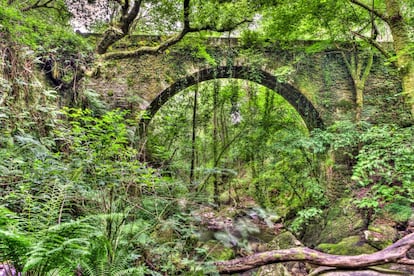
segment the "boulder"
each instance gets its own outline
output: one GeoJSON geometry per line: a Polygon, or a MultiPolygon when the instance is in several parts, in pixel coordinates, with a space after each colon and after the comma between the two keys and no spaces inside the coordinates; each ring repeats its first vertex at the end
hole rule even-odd
{"type": "Polygon", "coordinates": [[[387,225],[370,225],[367,230],[364,231],[364,236],[367,243],[373,247],[379,250],[381,250],[392,244],[397,238],[397,230],[391,226],[387,225]]]}

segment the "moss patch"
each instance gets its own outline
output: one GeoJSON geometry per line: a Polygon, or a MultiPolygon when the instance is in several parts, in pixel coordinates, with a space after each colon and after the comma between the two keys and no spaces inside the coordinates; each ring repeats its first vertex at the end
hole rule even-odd
{"type": "Polygon", "coordinates": [[[305,234],[302,240],[307,246],[315,246],[321,243],[337,243],[342,239],[356,234],[358,231],[364,224],[362,217],[358,213],[355,208],[352,207],[347,198],[344,198],[333,205],[328,211],[324,218],[325,223],[322,223],[308,226],[305,234]]]}
{"type": "Polygon", "coordinates": [[[211,240],[206,243],[201,247],[205,249],[206,249],[208,255],[210,259],[217,260],[229,260],[234,258],[235,256],[233,249],[225,247],[220,243],[211,240]]]}
{"type": "Polygon", "coordinates": [[[369,230],[364,231],[365,237],[366,240],[369,245],[380,250],[385,248],[393,243],[393,242],[397,237],[397,231],[392,227],[388,225],[370,225],[368,229],[369,230]]]}
{"type": "Polygon", "coordinates": [[[367,244],[362,242],[359,236],[351,236],[341,240],[339,243],[333,244],[329,244],[327,243],[318,245],[317,249],[326,253],[338,255],[355,255],[368,254],[376,252],[377,250],[371,246],[367,244]]]}
{"type": "Polygon", "coordinates": [[[267,244],[267,249],[270,250],[287,249],[300,246],[300,243],[296,238],[291,232],[286,231],[279,234],[271,241],[267,244]]]}

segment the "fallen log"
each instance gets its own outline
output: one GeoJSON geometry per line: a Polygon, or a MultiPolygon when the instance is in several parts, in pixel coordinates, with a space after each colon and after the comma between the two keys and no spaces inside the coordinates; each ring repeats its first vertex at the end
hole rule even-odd
{"type": "Polygon", "coordinates": [[[370,254],[366,254],[354,256],[348,256],[327,254],[322,252],[305,247],[300,247],[288,249],[267,251],[258,253],[248,256],[227,261],[219,261],[214,263],[220,273],[233,273],[246,271],[258,267],[269,264],[296,261],[305,262],[316,265],[346,269],[358,269],[378,265],[392,263],[408,265],[414,265],[414,259],[410,259],[407,255],[407,252],[414,247],[414,233],[411,233],[391,245],[380,251],[370,254]]]}

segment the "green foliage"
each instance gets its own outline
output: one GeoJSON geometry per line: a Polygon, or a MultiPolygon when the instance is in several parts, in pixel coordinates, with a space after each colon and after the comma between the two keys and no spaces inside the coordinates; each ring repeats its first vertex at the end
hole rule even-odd
{"type": "MultiPolygon", "coordinates": [[[[51,12],[46,16],[39,16],[39,11],[22,12],[19,8],[14,5],[1,4],[0,7],[0,24],[1,28],[7,30],[11,35],[13,40],[16,42],[27,46],[34,50],[42,52],[47,51],[50,49],[62,49],[61,53],[77,53],[85,50],[90,49],[87,43],[79,36],[74,33],[67,24],[66,22],[59,21],[59,18],[51,12]]],[[[66,12],[64,5],[62,8],[62,12],[66,12]]],[[[67,21],[69,17],[66,17],[65,21],[67,21]]]]}
{"type": "Polygon", "coordinates": [[[34,69],[37,65],[36,58],[34,52],[26,47],[23,47],[10,41],[10,34],[6,31],[0,30],[0,40],[4,41],[0,46],[1,59],[0,76],[0,89],[1,93],[0,104],[0,122],[2,126],[1,132],[5,134],[5,142],[9,137],[10,133],[18,133],[22,134],[27,133],[37,137],[50,135],[50,131],[56,124],[56,117],[58,113],[57,102],[57,94],[54,90],[50,90],[42,84],[34,69]]]}
{"type": "MultiPolygon", "coordinates": [[[[348,30],[358,29],[358,31],[366,31],[367,26],[362,26],[370,20],[370,14],[362,9],[356,8],[347,1],[329,1],[281,1],[266,10],[263,14],[263,28],[268,37],[274,40],[290,41],[295,40],[333,40],[340,41],[352,39],[352,33],[348,30]]],[[[375,7],[378,8],[377,2],[375,7]]]]}
{"type": "MultiPolygon", "coordinates": [[[[48,98],[54,97],[54,104],[57,105],[56,95],[49,93],[48,89],[42,87],[45,83],[44,79],[40,80],[36,72],[38,68],[43,69],[47,79],[61,95],[67,103],[73,104],[81,99],[76,92],[78,83],[83,71],[87,68],[92,59],[92,48],[86,39],[74,33],[68,24],[69,16],[61,16],[67,14],[65,1],[59,0],[47,1],[48,5],[53,5],[53,8],[27,9],[36,1],[11,1],[0,6],[0,30],[1,38],[7,42],[0,45],[1,56],[5,66],[0,69],[4,73],[0,80],[0,87],[5,87],[7,92],[0,101],[1,106],[3,101],[14,102],[14,106],[18,107],[22,105],[30,106],[30,104],[36,105],[44,100],[37,91],[43,89],[48,98]]],[[[35,110],[43,118],[48,109],[35,110]]],[[[29,115],[31,110],[25,110],[29,115]]],[[[51,131],[47,127],[46,132],[51,131]]]]}
{"type": "Polygon", "coordinates": [[[18,232],[15,228],[16,224],[18,224],[17,216],[11,211],[4,207],[0,206],[0,261],[12,261],[12,263],[18,270],[22,270],[25,259],[30,247],[32,240],[23,233],[18,232]]]}
{"type": "Polygon", "coordinates": [[[0,249],[0,262],[9,262],[20,271],[42,275],[65,275],[81,270],[84,275],[135,275],[152,274],[157,275],[156,271],[175,274],[190,270],[199,273],[205,269],[192,259],[197,256],[191,218],[188,214],[182,213],[178,203],[187,189],[182,184],[163,178],[137,160],[137,151],[131,147],[134,135],[131,121],[125,118],[126,113],[114,110],[96,118],[90,110],[65,109],[66,119],[59,122],[54,144],[49,139],[40,140],[28,135],[4,136],[0,154],[0,166],[5,173],[0,176],[5,188],[0,201],[5,207],[0,208],[0,249]],[[154,264],[150,268],[147,263],[154,264]]]}
{"type": "Polygon", "coordinates": [[[290,228],[294,233],[298,234],[304,228],[308,225],[320,219],[323,212],[322,210],[317,208],[311,207],[312,208],[305,209],[298,212],[297,216],[294,220],[290,226],[290,228]]]}
{"type": "MultiPolygon", "coordinates": [[[[221,82],[217,85],[209,83],[198,85],[199,97],[199,104],[197,112],[197,138],[195,142],[197,161],[195,185],[200,192],[210,195],[203,200],[213,197],[213,182],[218,180],[220,193],[229,194],[221,198],[226,201],[250,195],[262,206],[276,211],[278,215],[290,217],[302,209],[312,206],[322,207],[326,203],[324,187],[318,169],[318,155],[323,149],[316,150],[311,147],[304,125],[299,116],[282,98],[277,96],[274,92],[247,82],[231,80],[221,82]],[[216,126],[219,140],[213,141],[213,94],[215,86],[219,88],[216,126]],[[215,161],[213,149],[215,142],[218,152],[215,161]]],[[[191,145],[188,140],[191,129],[191,118],[186,114],[192,114],[192,93],[184,93],[178,95],[162,108],[152,122],[149,140],[149,152],[164,169],[187,182],[191,155],[191,145]]]]}
{"type": "MultiPolygon", "coordinates": [[[[233,80],[209,82],[183,92],[170,101],[153,121],[145,157],[155,168],[151,168],[137,159],[145,154],[136,150],[135,122],[127,118],[132,116],[124,111],[114,110],[107,112],[94,91],[83,91],[93,110],[68,108],[61,111],[56,108],[58,97],[55,91],[44,88],[33,71],[38,64],[49,65],[51,73],[69,83],[76,73],[90,61],[91,47],[84,39],[74,34],[67,26],[68,19],[64,1],[54,1],[61,12],[33,10],[23,13],[20,8],[32,1],[14,1],[10,6],[3,0],[0,6],[0,47],[3,65],[1,69],[0,128],[0,263],[11,263],[17,270],[40,275],[69,275],[75,272],[84,275],[201,275],[215,272],[213,268],[199,264],[217,257],[231,258],[235,253],[230,249],[214,254],[214,247],[204,245],[195,234],[199,223],[190,212],[205,203],[241,205],[256,202],[283,220],[292,231],[301,234],[311,224],[319,221],[328,202],[324,166],[338,169],[339,162],[324,155],[333,153],[348,162],[344,170],[353,170],[353,183],[348,183],[358,208],[379,215],[388,215],[402,223],[412,216],[414,167],[413,140],[413,127],[355,125],[350,122],[336,122],[325,131],[315,130],[310,136],[302,120],[286,101],[271,91],[251,83],[233,80]],[[193,98],[194,88],[200,94],[195,126],[196,141],[191,144],[193,98]],[[196,166],[194,181],[188,181],[192,157],[196,166]]],[[[227,27],[243,19],[249,19],[262,4],[268,8],[263,17],[263,30],[242,32],[241,43],[244,49],[239,54],[251,64],[250,79],[259,81],[262,76],[253,70],[263,66],[262,53],[256,51],[277,39],[348,38],[348,28],[359,27],[359,19],[370,19],[364,11],[349,13],[343,1],[279,1],[277,7],[268,1],[192,1],[191,27],[227,27]]],[[[148,18],[157,20],[134,31],[141,32],[156,30],[163,34],[177,31],[181,1],[150,1],[153,5],[148,18]]],[[[215,239],[230,248],[235,240],[243,249],[249,249],[248,238],[259,231],[256,225],[241,219],[235,227],[240,237],[228,232],[215,233],[215,239]]],[[[193,36],[181,45],[190,48],[194,57],[214,66],[223,62],[193,36]]],[[[291,64],[279,68],[274,73],[282,83],[289,81],[296,67],[291,64]]],[[[317,43],[306,50],[313,52],[325,49],[326,43],[317,43]]],[[[147,18],[140,18],[137,26],[142,26],[147,18]]],[[[333,84],[327,75],[327,85],[333,84]]]]}
{"type": "Polygon", "coordinates": [[[43,143],[30,136],[26,135],[24,136],[15,136],[13,140],[10,136],[7,146],[0,149],[0,154],[3,158],[1,164],[4,169],[4,173],[1,177],[5,183],[14,183],[13,186],[5,185],[1,202],[9,208],[13,210],[19,210],[26,218],[24,228],[30,231],[37,230],[47,227],[57,221],[59,216],[59,210],[65,197],[71,193],[70,184],[66,182],[65,175],[60,174],[66,170],[65,164],[60,163],[59,156],[53,153],[43,143]],[[43,191],[48,194],[42,194],[43,191]]]}
{"type": "Polygon", "coordinates": [[[407,220],[410,216],[413,203],[414,161],[413,136],[414,132],[413,127],[399,127],[395,125],[385,124],[378,126],[372,126],[365,124],[356,125],[351,122],[343,121],[332,125],[325,131],[317,130],[313,132],[313,138],[309,146],[319,152],[325,152],[331,150],[336,153],[337,157],[346,156],[351,164],[353,185],[347,185],[353,193],[357,207],[363,210],[370,210],[375,214],[384,216],[388,215],[402,221],[407,220]]]}
{"type": "Polygon", "coordinates": [[[30,252],[28,254],[28,258],[24,267],[24,271],[35,271],[41,274],[46,274],[57,269],[61,273],[69,273],[75,270],[80,260],[89,254],[88,249],[94,229],[89,225],[77,221],[75,222],[63,223],[51,227],[40,233],[35,234],[40,238],[33,245],[30,252]]]}
{"type": "Polygon", "coordinates": [[[262,34],[256,31],[248,30],[244,30],[241,35],[240,39],[239,40],[240,45],[244,48],[250,48],[259,49],[267,46],[266,37],[262,34]]]}
{"type": "MultiPolygon", "coordinates": [[[[370,208],[380,212],[384,206],[389,206],[384,209],[388,211],[393,215],[407,213],[407,208],[414,203],[413,199],[414,195],[413,185],[414,181],[414,156],[413,139],[414,131],[413,127],[400,128],[394,125],[385,125],[372,127],[360,137],[363,145],[357,157],[358,162],[354,167],[353,174],[353,178],[365,192],[356,204],[361,208],[370,208]]],[[[410,215],[398,215],[406,218],[410,215]]]]}
{"type": "Polygon", "coordinates": [[[70,130],[69,134],[64,127],[57,131],[61,147],[67,150],[68,155],[65,157],[70,159],[70,167],[73,173],[70,179],[87,190],[100,187],[105,188],[115,187],[124,193],[130,188],[137,188],[140,184],[141,179],[133,176],[138,172],[146,171],[137,159],[137,152],[132,146],[133,130],[127,126],[129,121],[125,118],[126,113],[115,110],[102,115],[101,117],[94,117],[91,110],[67,109],[64,112],[69,120],[70,130]],[[84,186],[82,184],[89,184],[84,186]]]}

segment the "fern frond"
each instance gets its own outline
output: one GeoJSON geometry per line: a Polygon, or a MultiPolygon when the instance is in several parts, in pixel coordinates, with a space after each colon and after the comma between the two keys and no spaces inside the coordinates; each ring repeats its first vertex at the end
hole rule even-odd
{"type": "Polygon", "coordinates": [[[122,270],[117,272],[112,275],[114,276],[139,276],[148,275],[148,269],[144,268],[146,267],[139,266],[141,267],[135,267],[122,270]]]}
{"type": "Polygon", "coordinates": [[[47,272],[56,269],[75,269],[78,262],[90,254],[90,238],[95,232],[95,227],[80,221],[69,222],[53,226],[38,234],[39,241],[32,246],[31,250],[28,254],[28,260],[24,267],[24,271],[40,270],[47,272]]]}
{"type": "Polygon", "coordinates": [[[26,236],[22,234],[9,231],[0,230],[0,263],[7,261],[11,262],[16,269],[21,269],[25,260],[27,252],[28,252],[31,245],[31,240],[26,236]]]}

